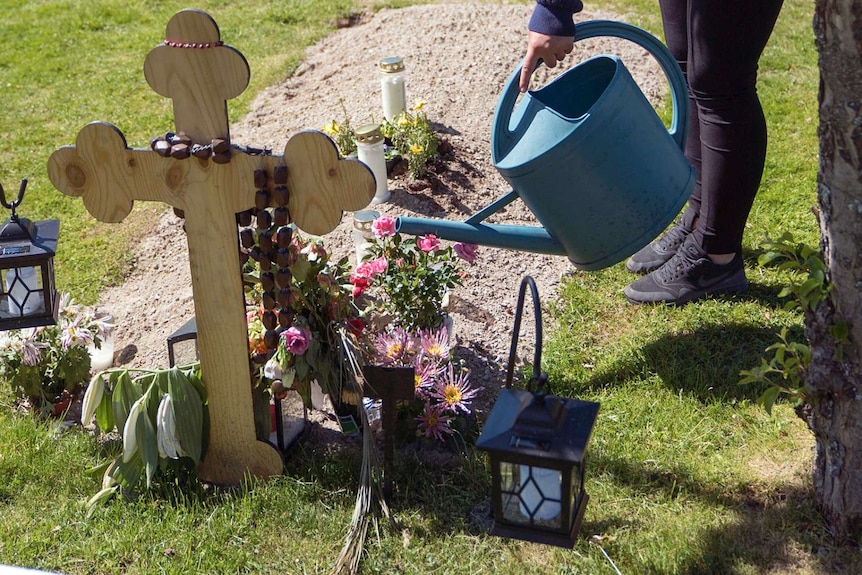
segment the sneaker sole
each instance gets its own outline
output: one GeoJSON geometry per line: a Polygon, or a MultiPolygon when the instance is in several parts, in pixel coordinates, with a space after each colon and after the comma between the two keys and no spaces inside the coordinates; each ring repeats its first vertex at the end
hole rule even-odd
{"type": "Polygon", "coordinates": [[[703,290],[692,291],[685,294],[674,300],[661,299],[663,294],[656,294],[658,299],[638,299],[637,295],[648,296],[651,294],[630,294],[629,285],[624,290],[624,294],[627,300],[633,304],[640,305],[660,304],[678,306],[684,305],[703,298],[707,296],[728,295],[734,295],[747,292],[748,288],[748,282],[744,277],[742,281],[732,278],[734,281],[727,284],[719,284],[703,290]]]}

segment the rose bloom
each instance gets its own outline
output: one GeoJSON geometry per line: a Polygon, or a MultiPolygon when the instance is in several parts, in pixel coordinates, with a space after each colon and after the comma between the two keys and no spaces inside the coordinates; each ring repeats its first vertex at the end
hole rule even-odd
{"type": "Polygon", "coordinates": [[[385,272],[388,266],[388,263],[385,257],[382,256],[369,262],[372,275],[374,275],[385,272]]]}
{"type": "Polygon", "coordinates": [[[418,247],[423,251],[428,252],[434,251],[438,249],[440,245],[439,239],[433,234],[429,234],[424,236],[420,237],[417,243],[418,247]]]}
{"type": "Polygon", "coordinates": [[[348,331],[353,335],[358,337],[366,327],[365,322],[360,318],[352,318],[347,320],[348,331]]]}
{"type": "Polygon", "coordinates": [[[473,263],[477,256],[477,245],[475,244],[458,242],[453,245],[453,249],[457,256],[469,263],[473,263]]]}
{"type": "Polygon", "coordinates": [[[350,282],[353,286],[352,294],[354,298],[358,297],[371,285],[371,281],[369,277],[365,275],[360,275],[355,273],[350,275],[350,282]]]}
{"type": "Polygon", "coordinates": [[[387,237],[395,235],[395,222],[394,218],[387,216],[382,216],[382,217],[375,219],[372,225],[372,231],[375,237],[380,238],[387,237]]]}
{"type": "Polygon", "coordinates": [[[281,335],[287,349],[292,355],[302,355],[307,351],[311,335],[307,329],[293,326],[283,332],[281,335]]]}

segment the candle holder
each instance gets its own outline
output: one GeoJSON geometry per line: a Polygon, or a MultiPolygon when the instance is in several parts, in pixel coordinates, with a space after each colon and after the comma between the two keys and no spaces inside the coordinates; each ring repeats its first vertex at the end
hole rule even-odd
{"type": "Polygon", "coordinates": [[[388,122],[393,123],[406,108],[405,71],[403,60],[399,57],[389,57],[381,60],[378,64],[380,75],[382,100],[384,116],[388,122]]]}
{"type": "Polygon", "coordinates": [[[0,331],[52,325],[57,323],[58,303],[54,275],[54,258],[57,246],[60,223],[58,219],[35,222],[18,216],[16,209],[22,202],[27,184],[26,178],[21,183],[17,199],[8,203],[0,184],[0,204],[11,211],[11,216],[0,228],[0,298],[0,331]]]}
{"type": "Polygon", "coordinates": [[[388,200],[390,194],[387,187],[387,174],[384,151],[384,140],[379,124],[368,124],[355,129],[358,156],[358,160],[370,168],[374,177],[376,184],[375,194],[371,201],[371,205],[383,203],[388,200]]]}
{"type": "Polygon", "coordinates": [[[584,486],[586,449],[599,409],[599,403],[549,396],[547,374],[541,371],[541,348],[542,342],[541,315],[535,281],[527,275],[521,284],[505,385],[492,408],[475,447],[489,454],[492,482],[492,501],[494,524],[490,534],[569,548],[573,547],[582,522],[588,499],[584,486]],[[536,345],[532,376],[526,390],[510,389],[525,292],[527,285],[531,288],[536,320],[536,345]]]}
{"type": "Polygon", "coordinates": [[[365,259],[374,237],[372,230],[372,225],[375,220],[380,217],[380,213],[373,210],[364,210],[355,213],[353,217],[353,227],[352,236],[354,244],[356,261],[357,267],[365,259]]]}

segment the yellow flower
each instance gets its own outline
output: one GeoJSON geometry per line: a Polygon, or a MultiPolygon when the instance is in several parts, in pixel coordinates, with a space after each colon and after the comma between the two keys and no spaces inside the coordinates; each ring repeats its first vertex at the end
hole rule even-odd
{"type": "Polygon", "coordinates": [[[398,125],[402,127],[410,126],[411,122],[409,118],[406,114],[403,114],[399,116],[398,121],[398,125]]]}
{"type": "Polygon", "coordinates": [[[416,145],[411,145],[410,150],[412,154],[419,154],[423,152],[424,148],[420,146],[416,145]]]}
{"type": "Polygon", "coordinates": [[[418,111],[422,110],[426,103],[426,101],[421,99],[415,101],[412,110],[414,111],[418,111]]]}
{"type": "Polygon", "coordinates": [[[339,126],[335,121],[331,121],[324,126],[323,131],[327,134],[333,136],[339,134],[339,126]]]}

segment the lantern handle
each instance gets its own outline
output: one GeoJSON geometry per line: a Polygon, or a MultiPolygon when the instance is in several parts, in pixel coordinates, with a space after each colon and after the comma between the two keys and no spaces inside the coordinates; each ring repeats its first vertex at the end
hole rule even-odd
{"type": "Polygon", "coordinates": [[[3,190],[2,183],[0,183],[0,204],[7,209],[11,211],[11,221],[18,221],[18,216],[15,209],[20,205],[23,199],[28,181],[26,179],[22,179],[17,198],[17,199],[10,203],[6,201],[5,191],[3,190]]]}
{"type": "Polygon", "coordinates": [[[536,341],[533,365],[533,375],[527,385],[528,390],[532,391],[533,382],[536,384],[536,395],[546,395],[547,374],[541,371],[542,327],[541,311],[537,286],[533,278],[528,275],[521,280],[514,322],[513,333],[504,388],[510,388],[512,384],[516,352],[524,303],[526,287],[530,288],[533,304],[534,315],[536,322],[536,341]]]}

